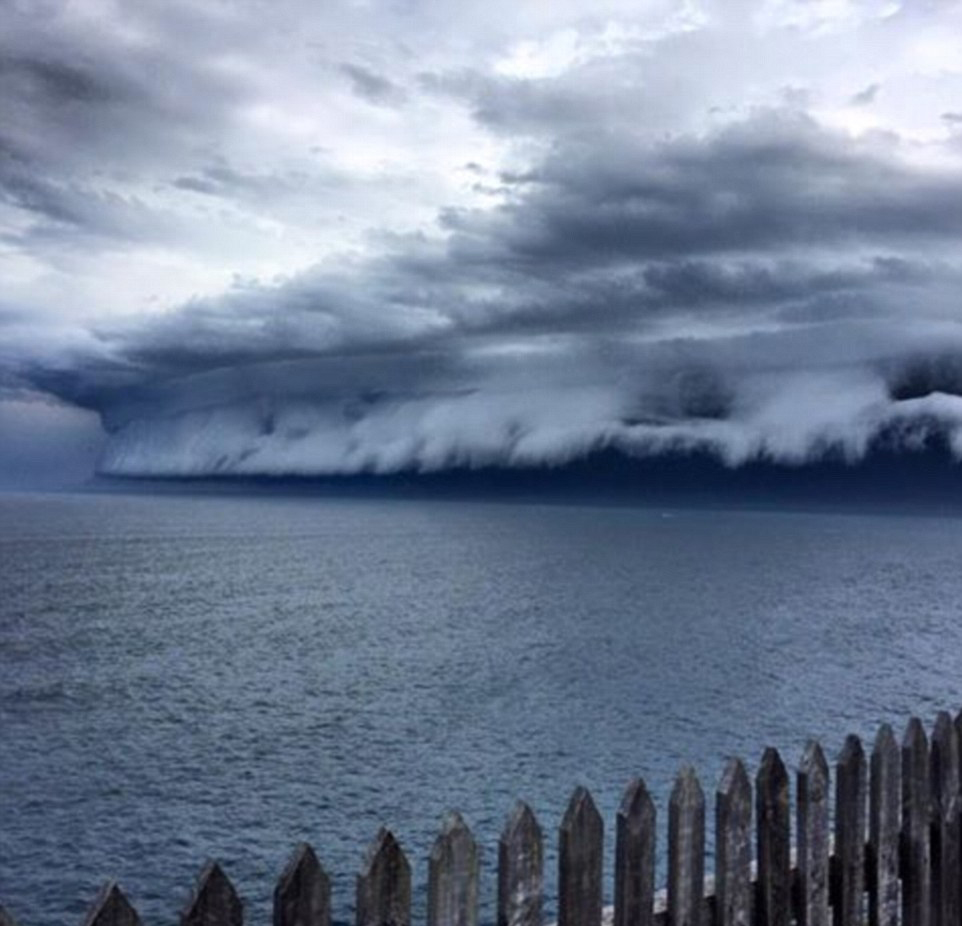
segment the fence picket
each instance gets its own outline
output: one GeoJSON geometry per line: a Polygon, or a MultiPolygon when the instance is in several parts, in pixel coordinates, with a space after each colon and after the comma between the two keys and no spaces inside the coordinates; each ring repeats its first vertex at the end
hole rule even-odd
{"type": "Polygon", "coordinates": [[[474,838],[460,814],[453,812],[445,816],[441,831],[432,849],[429,862],[428,907],[428,926],[476,926],[478,914],[479,850],[474,838]]]}
{"type": "Polygon", "coordinates": [[[837,877],[836,898],[833,914],[834,926],[862,926],[864,891],[867,770],[864,751],[860,739],[850,734],[846,739],[836,766],[835,852],[837,877]]]}
{"type": "Polygon", "coordinates": [[[655,879],[655,838],[656,812],[654,804],[643,780],[639,778],[633,780],[625,790],[616,820],[614,926],[653,926],[654,885],[655,879]]]}
{"type": "Polygon", "coordinates": [[[932,735],[930,748],[931,788],[930,848],[932,873],[931,890],[931,926],[958,926],[959,884],[960,880],[957,823],[953,802],[959,795],[959,745],[957,731],[949,714],[943,710],[937,716],[932,735]]]}
{"type": "Polygon", "coordinates": [[[558,926],[601,926],[603,859],[603,821],[589,792],[583,787],[578,787],[572,795],[559,830],[559,909],[558,926]]]}
{"type": "Polygon", "coordinates": [[[301,843],[296,847],[275,888],[273,908],[273,926],[330,926],[330,880],[309,844],[301,843]]]}
{"type": "Polygon", "coordinates": [[[930,926],[930,832],[929,828],[930,806],[930,775],[928,742],[921,720],[913,717],[909,722],[902,742],[902,866],[902,926],[930,926]]]}
{"type": "Polygon", "coordinates": [[[716,793],[716,845],[715,860],[716,866],[715,887],[716,909],[715,926],[751,926],[752,896],[751,865],[751,839],[752,799],[751,784],[743,763],[738,759],[729,759],[716,793]]]}
{"type": "Polygon", "coordinates": [[[140,918],[119,887],[115,882],[107,882],[100,890],[85,920],[84,926],[141,926],[140,918]]]}
{"type": "Polygon", "coordinates": [[[901,802],[901,772],[899,747],[892,729],[887,723],[879,729],[874,745],[870,765],[869,860],[869,926],[898,926],[900,905],[899,862],[901,802]]]}
{"type": "Polygon", "coordinates": [[[798,926],[829,926],[829,793],[830,785],[828,764],[821,746],[815,741],[810,741],[806,746],[797,775],[797,806],[798,926]]]}
{"type": "Polygon", "coordinates": [[[217,862],[211,861],[206,864],[200,873],[191,898],[181,917],[181,926],[242,926],[243,919],[241,902],[231,883],[217,862]]]}
{"type": "Polygon", "coordinates": [[[523,802],[518,802],[506,824],[499,841],[497,926],[541,926],[543,898],[543,839],[541,829],[531,808],[523,802]]]}
{"type": "Polygon", "coordinates": [[[411,926],[411,876],[410,867],[405,855],[398,842],[390,831],[382,827],[368,848],[361,873],[357,876],[356,905],[356,926],[411,926]]]}
{"type": "Polygon", "coordinates": [[[764,753],[756,780],[756,814],[758,870],[757,883],[757,926],[789,926],[791,901],[789,779],[785,766],[777,750],[769,747],[764,753]]]}
{"type": "Polygon", "coordinates": [[[669,801],[668,889],[668,926],[701,926],[704,885],[705,809],[704,795],[694,770],[686,765],[678,775],[669,801]]]}

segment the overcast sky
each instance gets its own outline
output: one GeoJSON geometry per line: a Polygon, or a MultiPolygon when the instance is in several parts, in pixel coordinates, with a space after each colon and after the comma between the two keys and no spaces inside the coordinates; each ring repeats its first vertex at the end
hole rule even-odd
{"type": "Polygon", "coordinates": [[[912,447],[936,432],[962,451],[962,2],[719,0],[700,2],[457,0],[319,3],[302,0],[0,0],[0,483],[84,478],[98,462],[108,472],[156,474],[339,472],[562,461],[607,445],[642,454],[700,447],[733,464],[760,455],[799,463],[830,451],[856,458],[876,440],[912,447]]]}

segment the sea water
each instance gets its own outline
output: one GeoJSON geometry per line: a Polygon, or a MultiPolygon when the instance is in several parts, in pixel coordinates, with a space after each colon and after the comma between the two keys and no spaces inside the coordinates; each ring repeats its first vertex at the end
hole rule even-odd
{"type": "Polygon", "coordinates": [[[809,736],[821,739],[832,761],[848,731],[871,737],[880,722],[903,723],[962,703],[962,520],[952,518],[385,499],[78,494],[0,496],[0,902],[26,925],[79,924],[101,881],[117,877],[148,923],[173,923],[202,862],[218,858],[243,895],[250,922],[268,923],[273,884],[295,842],[310,840],[332,876],[335,920],[351,921],[355,878],[367,844],[382,824],[392,828],[413,862],[417,917],[423,912],[427,856],[445,810],[460,810],[483,846],[482,914],[493,920],[497,835],[517,798],[532,804],[547,835],[547,893],[553,894],[557,826],[573,787],[587,784],[605,816],[609,896],[613,815],[627,781],[642,774],[657,799],[661,839],[672,778],[684,762],[696,766],[710,800],[726,755],[740,755],[755,769],[764,745],[777,745],[793,768],[809,736]]]}

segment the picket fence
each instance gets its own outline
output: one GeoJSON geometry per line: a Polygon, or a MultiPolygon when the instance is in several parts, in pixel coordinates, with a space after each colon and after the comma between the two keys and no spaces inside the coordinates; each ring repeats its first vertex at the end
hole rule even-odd
{"type": "MultiPolygon", "coordinates": [[[[753,785],[742,761],[730,759],[715,793],[714,876],[706,881],[706,799],[695,772],[687,767],[679,773],[668,804],[667,892],[656,893],[656,808],[643,779],[628,785],[616,817],[613,908],[603,909],[603,821],[588,790],[576,788],[558,830],[558,926],[866,926],[962,926],[962,776],[959,769],[962,717],[940,712],[929,738],[919,718],[910,720],[900,746],[890,726],[881,726],[868,759],[858,736],[848,736],[835,765],[833,808],[830,768],[819,743],[807,744],[795,777],[794,826],[789,774],[777,749],[765,750],[753,785]]],[[[543,926],[543,832],[531,808],[519,802],[509,817],[499,840],[497,879],[497,926],[543,926]]],[[[463,819],[454,812],[447,817],[429,858],[427,926],[478,926],[479,847],[463,819]]],[[[394,834],[382,828],[371,845],[356,883],[356,926],[411,926],[411,868],[394,834]]],[[[331,882],[311,846],[299,845],[274,889],[273,926],[331,926],[331,882]]],[[[243,926],[242,902],[219,864],[210,861],[203,869],[181,919],[182,926],[243,926]]],[[[92,905],[84,926],[140,926],[141,919],[116,883],[106,883],[92,905]]],[[[14,926],[14,919],[0,907],[0,926],[14,926]]]]}

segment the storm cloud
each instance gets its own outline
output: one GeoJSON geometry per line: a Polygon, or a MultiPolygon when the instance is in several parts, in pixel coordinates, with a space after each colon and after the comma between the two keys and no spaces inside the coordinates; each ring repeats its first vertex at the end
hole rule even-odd
{"type": "Polygon", "coordinates": [[[797,5],[793,3],[602,5],[589,17],[578,4],[562,4],[546,18],[465,7],[462,29],[433,7],[334,8],[322,15],[296,3],[282,4],[268,29],[254,4],[217,4],[204,14],[152,3],[115,21],[53,5],[42,15],[8,3],[0,7],[13,27],[0,42],[0,263],[12,285],[0,300],[0,403],[38,399],[96,415],[107,435],[100,468],[129,475],[312,474],[497,465],[556,465],[605,448],[637,455],[706,451],[731,465],[760,458],[800,464],[829,455],[855,461],[879,446],[914,450],[938,440],[962,458],[962,153],[950,113],[962,85],[962,61],[934,38],[961,24],[955,7],[864,3],[797,5]],[[357,38],[349,48],[330,40],[335,30],[357,38]]]}

